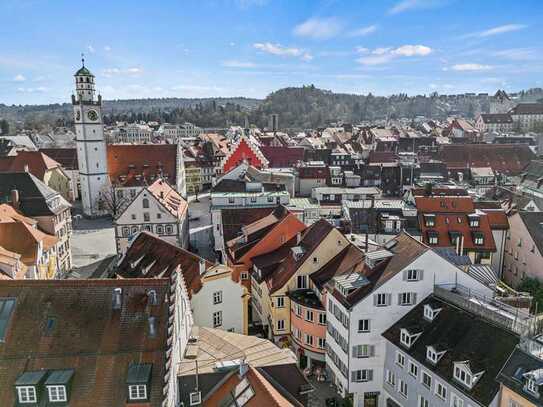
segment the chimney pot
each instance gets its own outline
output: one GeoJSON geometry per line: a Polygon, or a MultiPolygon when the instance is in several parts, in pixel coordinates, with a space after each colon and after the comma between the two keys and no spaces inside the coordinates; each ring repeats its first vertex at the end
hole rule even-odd
{"type": "Polygon", "coordinates": [[[204,274],[206,270],[206,264],[204,259],[200,259],[199,264],[199,271],[200,275],[204,274]]]}

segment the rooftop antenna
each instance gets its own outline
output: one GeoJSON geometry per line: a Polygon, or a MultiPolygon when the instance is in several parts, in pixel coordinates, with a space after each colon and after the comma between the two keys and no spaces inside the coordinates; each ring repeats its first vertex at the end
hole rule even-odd
{"type": "Polygon", "coordinates": [[[85,66],[85,62],[84,53],[81,53],[81,57],[82,65],[83,69],[85,66]]]}

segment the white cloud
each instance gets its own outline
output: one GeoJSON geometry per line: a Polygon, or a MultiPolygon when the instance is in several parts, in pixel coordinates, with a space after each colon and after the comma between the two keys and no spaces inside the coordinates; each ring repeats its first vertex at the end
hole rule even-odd
{"type": "Polygon", "coordinates": [[[251,62],[234,60],[228,60],[222,62],[222,66],[232,68],[255,68],[256,66],[257,65],[251,62]]]}
{"type": "Polygon", "coordinates": [[[17,74],[13,79],[13,81],[18,82],[23,82],[27,79],[21,74],[17,74]]]}
{"type": "Polygon", "coordinates": [[[448,2],[444,0],[402,0],[395,4],[388,12],[390,14],[397,14],[408,11],[414,10],[429,9],[438,7],[443,5],[448,2]]]}
{"type": "Polygon", "coordinates": [[[261,51],[274,55],[280,56],[295,57],[299,57],[307,61],[313,58],[311,54],[304,50],[300,48],[290,47],[285,47],[279,44],[275,44],[268,42],[264,43],[257,43],[253,44],[253,47],[261,51]]]}
{"type": "Polygon", "coordinates": [[[111,68],[107,68],[102,70],[102,75],[106,77],[111,77],[119,75],[133,76],[132,77],[141,75],[143,73],[143,69],[138,67],[133,67],[125,69],[122,69],[115,67],[111,68]]]}
{"type": "Polygon", "coordinates": [[[517,61],[522,61],[538,59],[540,52],[535,49],[531,48],[516,48],[514,49],[508,49],[494,52],[493,56],[507,59],[517,61]]]}
{"type": "Polygon", "coordinates": [[[327,18],[311,18],[296,26],[293,31],[296,36],[306,37],[316,39],[326,39],[331,38],[339,34],[342,29],[342,24],[337,18],[333,17],[327,18]]]}
{"type": "Polygon", "coordinates": [[[370,50],[368,48],[360,46],[355,47],[355,49],[356,54],[357,53],[364,54],[369,53],[370,50]]]}
{"type": "Polygon", "coordinates": [[[23,93],[43,93],[48,91],[49,89],[45,87],[31,87],[23,88],[25,87],[20,87],[16,89],[18,90],[16,91],[23,93]]]}
{"type": "Polygon", "coordinates": [[[518,31],[527,28],[527,25],[521,24],[504,24],[506,25],[497,26],[483,31],[471,33],[467,34],[462,37],[466,38],[470,38],[475,37],[484,38],[507,33],[512,32],[518,31]]]}
{"type": "Polygon", "coordinates": [[[355,37],[366,36],[373,33],[378,29],[377,25],[369,25],[371,26],[362,27],[353,31],[348,35],[351,37],[355,37]]]}
{"type": "Polygon", "coordinates": [[[474,63],[467,63],[463,64],[457,64],[452,66],[451,69],[455,71],[483,71],[492,69],[491,65],[486,65],[474,63]]]}
{"type": "Polygon", "coordinates": [[[104,45],[104,50],[105,52],[109,52],[113,49],[109,46],[107,45],[105,47],[104,45]]]}
{"type": "Polygon", "coordinates": [[[404,45],[397,48],[383,47],[374,49],[369,55],[362,57],[357,60],[361,65],[378,65],[387,63],[395,59],[405,57],[422,57],[427,56],[432,53],[433,50],[429,47],[422,45],[404,45]]]}
{"type": "Polygon", "coordinates": [[[95,53],[95,49],[92,45],[88,45],[87,48],[88,52],[91,53],[95,53]]]}

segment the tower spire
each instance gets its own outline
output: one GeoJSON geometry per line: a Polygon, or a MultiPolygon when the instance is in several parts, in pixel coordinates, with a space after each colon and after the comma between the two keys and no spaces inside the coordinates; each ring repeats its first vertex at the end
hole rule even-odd
{"type": "Polygon", "coordinates": [[[84,53],[81,53],[81,57],[82,65],[83,69],[85,66],[85,62],[84,53]]]}

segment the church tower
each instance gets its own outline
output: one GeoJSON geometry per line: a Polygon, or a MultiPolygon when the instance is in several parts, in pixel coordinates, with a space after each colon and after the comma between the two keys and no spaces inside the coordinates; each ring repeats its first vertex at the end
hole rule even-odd
{"type": "Polygon", "coordinates": [[[109,181],[107,165],[106,146],[102,117],[102,100],[100,95],[95,99],[95,89],[94,76],[86,67],[82,58],[82,66],[75,74],[76,95],[72,95],[72,101],[74,112],[74,118],[79,171],[80,175],[81,195],[84,215],[88,217],[97,217],[106,213],[101,202],[102,195],[107,192],[109,181]]]}

